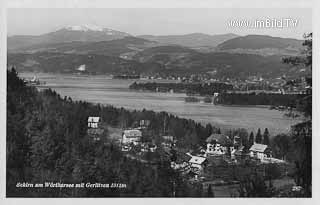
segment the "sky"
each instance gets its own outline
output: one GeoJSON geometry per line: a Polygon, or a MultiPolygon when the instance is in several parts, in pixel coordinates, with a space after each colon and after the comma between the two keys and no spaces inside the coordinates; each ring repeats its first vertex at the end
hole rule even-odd
{"type": "Polygon", "coordinates": [[[156,35],[170,35],[194,33],[218,34],[233,33],[240,35],[256,34],[282,37],[286,37],[302,39],[303,34],[312,31],[312,9],[294,9],[290,8],[284,9],[276,9],[272,8],[266,9],[251,9],[235,8],[237,9],[221,8],[206,9],[190,8],[186,9],[180,8],[163,8],[151,9],[143,8],[99,9],[95,8],[85,9],[80,8],[58,9],[47,9],[39,8],[35,9],[23,8],[7,9],[7,32],[8,36],[17,35],[38,35],[58,30],[66,26],[83,25],[92,25],[121,31],[129,33],[133,35],[143,35],[147,34],[156,35]],[[272,27],[248,28],[247,24],[240,26],[236,22],[248,22],[253,25],[256,20],[273,22],[277,22],[278,27],[272,27]],[[283,27],[279,27],[280,23],[281,20],[283,27]],[[292,19],[290,21],[284,19],[292,19]],[[289,21],[288,27],[286,25],[289,21]]]}

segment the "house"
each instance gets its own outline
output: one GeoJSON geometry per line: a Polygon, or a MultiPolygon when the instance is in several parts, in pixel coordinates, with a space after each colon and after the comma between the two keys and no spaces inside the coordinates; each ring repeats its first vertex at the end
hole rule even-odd
{"type": "Polygon", "coordinates": [[[207,145],[206,154],[218,155],[222,155],[227,153],[230,148],[231,144],[232,144],[230,139],[228,136],[221,134],[212,134],[206,139],[207,145]]]}
{"type": "Polygon", "coordinates": [[[191,169],[195,172],[199,172],[203,170],[207,163],[207,159],[204,157],[196,156],[192,156],[190,160],[189,159],[189,163],[191,167],[191,169]]]}
{"type": "Polygon", "coordinates": [[[256,144],[253,144],[249,150],[250,152],[250,156],[254,158],[261,160],[259,161],[264,161],[262,160],[272,157],[271,154],[271,150],[267,145],[255,143],[256,144]]]}
{"type": "Polygon", "coordinates": [[[99,117],[88,117],[88,128],[98,128],[101,122],[101,118],[99,117]]]}
{"type": "Polygon", "coordinates": [[[162,136],[162,139],[166,141],[170,141],[173,142],[174,138],[173,136],[167,135],[166,136],[162,136]]]}
{"type": "Polygon", "coordinates": [[[150,120],[140,120],[139,124],[141,128],[142,127],[148,127],[150,124],[150,120]]]}
{"type": "Polygon", "coordinates": [[[189,161],[193,157],[183,152],[177,151],[176,151],[174,156],[171,157],[171,168],[180,172],[180,173],[187,174],[191,169],[191,167],[189,161]]]}
{"type": "Polygon", "coordinates": [[[162,136],[162,141],[161,145],[164,147],[166,147],[170,148],[175,146],[176,141],[173,136],[162,136]]]}
{"type": "Polygon", "coordinates": [[[142,132],[140,130],[134,129],[130,129],[132,130],[124,130],[122,137],[122,143],[125,144],[129,144],[133,143],[135,145],[139,144],[141,142],[142,132]]]}

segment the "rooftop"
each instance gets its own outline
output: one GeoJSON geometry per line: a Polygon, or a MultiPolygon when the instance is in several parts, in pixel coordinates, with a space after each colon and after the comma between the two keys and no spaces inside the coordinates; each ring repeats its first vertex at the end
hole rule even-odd
{"type": "Polygon", "coordinates": [[[100,117],[88,117],[88,122],[94,122],[95,123],[100,122],[100,117]]]}
{"type": "Polygon", "coordinates": [[[266,150],[268,146],[263,144],[258,144],[256,143],[252,145],[250,149],[250,151],[261,152],[265,152],[265,150],[266,150]]]}
{"type": "Polygon", "coordinates": [[[218,143],[224,146],[232,143],[231,142],[231,141],[229,137],[223,134],[212,134],[207,138],[206,142],[209,143],[218,143]]]}
{"type": "Polygon", "coordinates": [[[192,156],[192,158],[188,161],[191,163],[196,164],[200,164],[200,165],[204,163],[206,159],[207,158],[196,156],[192,156]]]}

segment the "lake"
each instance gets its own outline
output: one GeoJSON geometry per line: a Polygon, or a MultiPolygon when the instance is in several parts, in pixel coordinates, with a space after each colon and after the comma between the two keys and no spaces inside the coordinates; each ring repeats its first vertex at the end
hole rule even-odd
{"type": "Polygon", "coordinates": [[[245,128],[249,131],[255,131],[259,128],[261,128],[262,133],[266,127],[273,136],[278,133],[289,132],[290,126],[298,122],[298,119],[293,119],[282,116],[285,113],[275,110],[269,110],[268,108],[259,106],[227,106],[199,103],[186,103],[184,100],[187,94],[177,93],[166,93],[146,92],[131,90],[127,87],[136,80],[131,80],[113,79],[109,76],[89,76],[65,74],[31,73],[20,73],[21,78],[31,79],[35,75],[42,81],[46,82],[45,87],[51,88],[58,92],[62,97],[69,96],[74,100],[83,100],[94,103],[109,104],[118,107],[123,107],[130,110],[135,109],[140,110],[144,109],[158,111],[165,111],[183,118],[191,119],[203,123],[210,123],[215,126],[219,126],[222,129],[245,128]]]}

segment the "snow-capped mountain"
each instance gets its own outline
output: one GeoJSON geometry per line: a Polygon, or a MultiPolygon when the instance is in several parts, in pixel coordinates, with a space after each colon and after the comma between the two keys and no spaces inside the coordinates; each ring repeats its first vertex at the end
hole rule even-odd
{"type": "Polygon", "coordinates": [[[88,30],[97,31],[103,31],[103,28],[100,27],[95,25],[73,25],[75,26],[70,26],[66,27],[66,29],[76,31],[90,31],[88,30]]]}
{"type": "Polygon", "coordinates": [[[20,35],[16,36],[8,37],[8,50],[14,50],[31,46],[42,44],[50,44],[68,42],[76,41],[89,42],[108,41],[117,39],[121,39],[125,37],[131,36],[130,34],[123,32],[107,28],[102,28],[97,26],[87,25],[78,25],[74,26],[68,26],[56,31],[36,36],[20,35]]]}
{"type": "Polygon", "coordinates": [[[126,33],[111,29],[107,28],[103,28],[95,25],[76,25],[72,26],[68,26],[64,28],[70,31],[80,31],[87,32],[89,31],[94,32],[94,31],[98,32],[102,32],[108,35],[117,35],[126,36],[130,36],[130,34],[126,33]]]}

